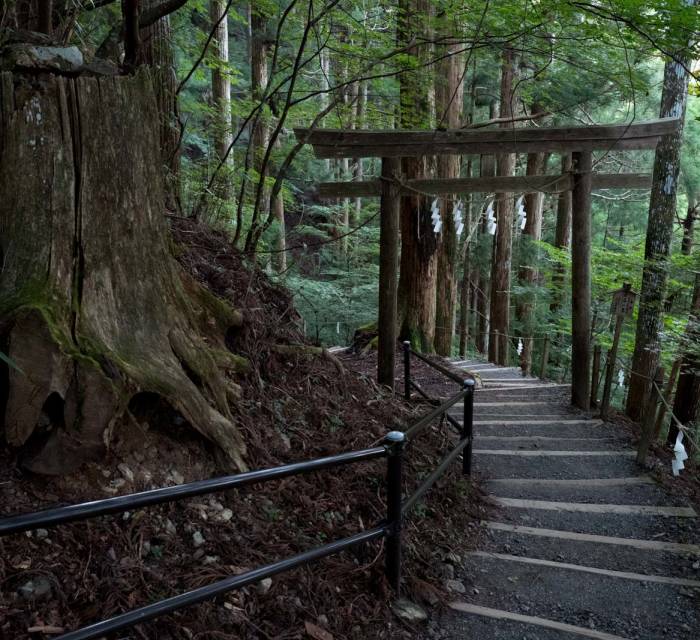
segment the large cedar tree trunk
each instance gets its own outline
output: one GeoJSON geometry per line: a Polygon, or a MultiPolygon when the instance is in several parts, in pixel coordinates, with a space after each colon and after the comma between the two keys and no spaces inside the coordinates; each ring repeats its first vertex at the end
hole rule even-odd
{"type": "MultiPolygon", "coordinates": [[[[427,198],[419,194],[402,197],[401,208],[401,251],[399,288],[398,292],[400,329],[400,339],[412,341],[413,347],[425,352],[432,352],[435,332],[435,306],[437,267],[437,241],[431,221],[430,203],[427,198]]],[[[429,88],[423,73],[408,72],[400,74],[400,123],[403,128],[425,128],[430,120],[430,103],[429,88]]],[[[399,45],[403,47],[425,33],[431,8],[427,0],[401,0],[399,4],[399,45]]],[[[427,158],[403,158],[402,171],[404,179],[427,178],[429,173],[427,158]]],[[[427,56],[427,45],[414,43],[406,52],[420,61],[427,56]]]]}
{"type": "MultiPolygon", "coordinates": [[[[457,294],[458,239],[452,213],[456,196],[441,198],[440,210],[443,222],[438,250],[437,282],[436,289],[436,321],[434,347],[438,354],[448,356],[452,355],[452,345],[455,328],[455,317],[457,294]]],[[[435,85],[437,114],[439,126],[455,129],[461,125],[463,97],[464,57],[459,51],[462,45],[452,44],[445,48],[447,57],[439,64],[435,85]]],[[[437,159],[437,178],[459,178],[460,172],[460,155],[440,155],[437,159]]]]}
{"type": "MultiPolygon", "coordinates": [[[[508,362],[510,297],[514,200],[511,193],[501,193],[495,195],[495,206],[497,227],[494,242],[491,284],[489,360],[504,365],[508,362]]],[[[499,118],[509,119],[513,117],[513,105],[514,55],[511,49],[507,49],[503,56],[501,77],[499,118]]],[[[513,176],[515,168],[515,154],[500,154],[497,158],[497,175],[502,176],[513,176]]],[[[512,122],[503,122],[500,126],[506,128],[514,127],[512,122]]]]}
{"type": "Polygon", "coordinates": [[[242,323],[241,314],[210,295],[181,271],[171,254],[166,224],[156,101],[150,75],[145,69],[134,76],[96,78],[55,76],[44,73],[25,75],[0,73],[0,200],[0,343],[21,370],[5,367],[0,410],[0,430],[9,446],[25,449],[25,467],[40,473],[63,473],[104,452],[135,394],[148,392],[162,397],[193,426],[225,452],[238,469],[244,468],[245,447],[228,405],[238,397],[239,389],[228,377],[243,361],[226,350],[223,335],[242,323]]]}
{"type": "Polygon", "coordinates": [[[688,89],[688,74],[684,66],[677,61],[671,60],[665,66],[660,117],[681,117],[681,125],[676,133],[663,137],[656,150],[645,247],[645,264],[643,273],[631,377],[627,400],[626,411],[633,420],[643,420],[642,411],[650,383],[660,359],[660,344],[659,340],[663,320],[662,316],[668,276],[670,248],[676,211],[676,199],[682,140],[688,89]]]}

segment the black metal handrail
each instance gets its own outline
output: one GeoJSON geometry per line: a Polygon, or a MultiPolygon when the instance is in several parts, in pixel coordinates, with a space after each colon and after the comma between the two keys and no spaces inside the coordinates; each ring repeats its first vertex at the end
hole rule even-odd
{"type": "Polygon", "coordinates": [[[176,486],[162,488],[95,501],[49,509],[10,517],[0,520],[0,536],[77,521],[104,515],[121,513],[135,509],[246,486],[251,484],[265,482],[328,468],[365,461],[386,456],[386,447],[381,446],[265,469],[193,482],[176,486]]]}
{"type": "Polygon", "coordinates": [[[466,379],[462,390],[416,421],[405,432],[391,431],[385,436],[383,445],[276,467],[199,481],[79,504],[60,507],[0,519],[0,536],[8,535],[126,511],[297,475],[387,457],[387,498],[386,519],[372,528],[299,554],[139,608],[60,636],[55,640],[93,640],[201,602],[291,569],[311,563],[359,544],[385,537],[385,571],[388,582],[397,594],[400,590],[402,557],[401,535],[403,519],[443,474],[454,460],[462,453],[462,473],[470,474],[471,464],[474,380],[466,379]],[[463,400],[463,423],[459,426],[460,440],[412,494],[404,500],[402,496],[403,468],[405,445],[413,440],[437,417],[449,417],[447,410],[463,400]]]}

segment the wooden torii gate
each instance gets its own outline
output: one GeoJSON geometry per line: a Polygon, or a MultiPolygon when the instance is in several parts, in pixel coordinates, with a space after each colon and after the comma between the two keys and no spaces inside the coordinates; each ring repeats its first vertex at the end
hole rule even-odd
{"type": "Polygon", "coordinates": [[[371,181],[322,183],[318,190],[322,198],[380,197],[380,265],[378,333],[378,381],[393,388],[397,326],[397,287],[400,198],[417,191],[439,194],[527,192],[543,191],[548,192],[572,191],[572,404],[587,410],[590,402],[591,252],[591,193],[593,189],[612,188],[645,188],[652,184],[648,174],[594,174],[592,154],[595,150],[608,151],[654,149],[662,137],[675,132],[681,122],[676,117],[628,124],[564,127],[473,129],[432,131],[394,130],[348,130],[295,128],[298,142],[312,144],[317,159],[381,157],[381,179],[371,181]],[[479,177],[451,179],[402,180],[399,158],[441,155],[488,154],[551,152],[572,154],[572,172],[560,175],[479,177]]]}

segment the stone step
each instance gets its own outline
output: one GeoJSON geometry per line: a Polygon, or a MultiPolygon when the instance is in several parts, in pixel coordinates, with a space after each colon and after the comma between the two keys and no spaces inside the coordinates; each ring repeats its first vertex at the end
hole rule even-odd
{"type": "Polygon", "coordinates": [[[567,563],[580,563],[583,559],[586,564],[594,567],[646,574],[665,575],[700,581],[700,569],[696,568],[700,557],[700,545],[686,545],[650,540],[631,539],[608,536],[596,536],[562,531],[515,526],[492,522],[487,524],[488,534],[484,551],[519,555],[567,563]]]}
{"type": "Polygon", "coordinates": [[[623,574],[588,566],[583,558],[579,564],[541,561],[514,556],[496,557],[485,554],[466,558],[461,576],[466,587],[467,598],[470,604],[499,609],[525,615],[538,617],[626,638],[689,640],[694,637],[700,622],[700,611],[692,605],[693,583],[678,583],[678,578],[662,575],[653,577],[632,573],[623,574]]]}

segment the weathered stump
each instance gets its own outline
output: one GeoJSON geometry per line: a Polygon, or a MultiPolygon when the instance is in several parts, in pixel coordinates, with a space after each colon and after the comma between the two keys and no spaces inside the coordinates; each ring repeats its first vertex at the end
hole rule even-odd
{"type": "Polygon", "coordinates": [[[24,465],[36,472],[61,474],[104,452],[132,397],[141,391],[159,394],[205,437],[220,446],[237,468],[244,468],[245,447],[229,409],[240,390],[230,377],[240,362],[224,345],[225,331],[242,323],[242,316],[186,276],[173,259],[165,219],[156,104],[149,74],[143,71],[132,77],[65,75],[34,71],[0,73],[0,344],[22,371],[7,366],[0,374],[0,430],[9,446],[26,448],[24,465]]]}

